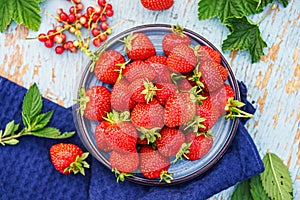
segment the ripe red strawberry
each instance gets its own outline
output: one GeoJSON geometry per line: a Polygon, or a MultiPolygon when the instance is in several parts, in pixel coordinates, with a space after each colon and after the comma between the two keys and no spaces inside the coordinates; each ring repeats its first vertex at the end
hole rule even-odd
{"type": "Polygon", "coordinates": [[[103,123],[99,123],[96,127],[94,134],[96,142],[97,145],[99,149],[105,152],[108,152],[112,150],[111,146],[107,143],[105,137],[104,132],[107,126],[109,126],[109,123],[107,122],[101,122],[103,123]]]}
{"type": "Polygon", "coordinates": [[[148,64],[140,60],[136,60],[138,61],[134,61],[128,65],[126,67],[123,71],[123,75],[129,82],[133,82],[134,80],[141,79],[147,79],[148,81],[152,81],[156,76],[157,75],[155,70],[148,64]]]}
{"type": "Polygon", "coordinates": [[[152,56],[156,55],[156,51],[154,46],[152,42],[149,38],[148,36],[143,33],[133,33],[129,35],[122,41],[125,43],[125,51],[129,59],[134,60],[144,60],[152,56]]]}
{"type": "Polygon", "coordinates": [[[190,120],[195,116],[196,112],[196,103],[190,98],[191,94],[188,92],[181,92],[174,94],[170,95],[165,105],[165,109],[164,120],[165,125],[172,128],[173,127],[179,126],[184,124],[190,120]]]}
{"type": "Polygon", "coordinates": [[[158,64],[167,65],[167,57],[160,55],[154,55],[156,56],[152,56],[146,60],[145,59],[145,63],[153,63],[158,64]]]}
{"type": "Polygon", "coordinates": [[[76,145],[75,144],[67,143],[57,143],[59,144],[54,144],[50,149],[50,157],[53,164],[56,170],[63,174],[68,174],[72,173],[76,174],[79,172],[84,175],[85,175],[84,168],[89,168],[89,164],[84,160],[88,157],[89,153],[83,153],[82,149],[76,145]]]}
{"type": "Polygon", "coordinates": [[[170,160],[162,155],[156,150],[155,150],[150,146],[142,146],[139,151],[140,155],[140,169],[142,173],[146,178],[153,179],[159,178],[169,183],[170,183],[172,179],[173,178],[169,175],[168,170],[170,166],[170,160]]]}
{"type": "Polygon", "coordinates": [[[141,3],[146,9],[151,10],[166,10],[170,8],[174,4],[174,0],[141,0],[141,3]]]}
{"type": "Polygon", "coordinates": [[[134,125],[138,128],[152,129],[155,128],[161,128],[164,126],[164,122],[163,118],[164,114],[164,110],[157,100],[153,99],[151,102],[147,103],[138,103],[134,108],[131,113],[131,120],[134,125]]]}
{"type": "Polygon", "coordinates": [[[138,151],[130,152],[125,152],[127,153],[122,152],[112,151],[110,154],[109,160],[112,168],[116,168],[119,172],[128,173],[135,171],[138,168],[139,164],[139,156],[137,152],[138,151]]]}
{"type": "Polygon", "coordinates": [[[130,83],[124,78],[121,79],[121,80],[116,83],[113,87],[111,94],[111,108],[121,112],[130,110],[134,107],[135,103],[135,102],[131,100],[131,94],[129,90],[128,89],[130,83]]]}
{"type": "Polygon", "coordinates": [[[152,63],[150,64],[149,64],[155,71],[157,75],[156,76],[152,81],[154,83],[170,83],[172,82],[171,78],[171,74],[169,69],[167,65],[160,64],[156,63],[152,63]]]}
{"type": "Polygon", "coordinates": [[[157,89],[156,91],[156,95],[155,97],[159,102],[161,105],[165,105],[168,99],[171,94],[175,94],[177,92],[177,88],[174,84],[170,83],[159,83],[155,84],[155,85],[157,89]]]}
{"type": "Polygon", "coordinates": [[[109,124],[102,127],[105,127],[104,134],[107,144],[111,146],[114,151],[123,152],[135,152],[136,150],[136,146],[137,138],[138,136],[135,128],[129,120],[129,114],[128,112],[120,113],[119,113],[115,111],[112,112],[107,114],[107,118],[104,119],[108,120],[100,123],[109,123],[109,124]]]}
{"type": "Polygon", "coordinates": [[[176,83],[177,87],[179,91],[190,91],[194,85],[195,84],[190,83],[192,82],[190,81],[185,78],[181,78],[177,80],[176,83]]]}
{"type": "Polygon", "coordinates": [[[183,73],[191,72],[195,67],[197,63],[197,58],[192,48],[185,44],[180,44],[173,48],[169,55],[167,59],[167,64],[171,70],[176,72],[183,73]]]}
{"type": "Polygon", "coordinates": [[[120,65],[126,62],[124,56],[117,51],[115,50],[107,50],[100,54],[100,55],[98,60],[94,68],[94,72],[96,77],[101,81],[108,84],[115,84],[118,78],[120,73],[118,70],[120,70],[120,65]]]}
{"type": "Polygon", "coordinates": [[[175,128],[171,128],[165,127],[160,131],[161,137],[156,140],[156,145],[159,152],[164,156],[168,157],[176,155],[180,149],[182,145],[185,141],[185,135],[179,130],[175,128]]]}
{"type": "Polygon", "coordinates": [[[156,94],[157,88],[152,82],[147,81],[143,79],[137,79],[130,84],[128,88],[131,93],[131,99],[136,102],[139,103],[147,103],[151,101],[156,94]]]}
{"type": "Polygon", "coordinates": [[[186,35],[185,35],[183,31],[185,29],[183,28],[178,25],[176,27],[172,26],[171,31],[172,29],[172,32],[167,34],[163,37],[162,43],[162,47],[165,54],[166,55],[168,56],[173,49],[180,44],[190,45],[190,38],[186,35]]]}
{"type": "Polygon", "coordinates": [[[192,143],[190,144],[189,153],[186,153],[186,155],[188,158],[188,159],[192,161],[197,160],[201,158],[207,154],[212,147],[213,143],[213,139],[212,136],[203,134],[200,134],[198,137],[196,133],[192,132],[186,134],[186,142],[188,143],[192,143]]]}
{"type": "Polygon", "coordinates": [[[223,86],[225,80],[227,79],[228,75],[228,70],[224,67],[221,65],[214,62],[212,62],[206,61],[208,62],[203,62],[200,66],[199,70],[201,73],[200,81],[202,82],[204,86],[203,90],[206,92],[213,92],[217,90],[223,86]]]}
{"type": "Polygon", "coordinates": [[[102,86],[91,86],[86,92],[83,87],[80,89],[79,94],[80,98],[78,100],[80,104],[79,110],[84,117],[90,120],[97,121],[101,121],[104,119],[102,119],[106,114],[106,112],[110,112],[111,110],[111,103],[110,101],[111,97],[111,93],[106,87],[102,86]]]}
{"type": "Polygon", "coordinates": [[[200,64],[207,61],[213,61],[220,64],[221,62],[221,56],[219,52],[213,49],[208,46],[197,46],[198,61],[200,62],[200,64]]]}

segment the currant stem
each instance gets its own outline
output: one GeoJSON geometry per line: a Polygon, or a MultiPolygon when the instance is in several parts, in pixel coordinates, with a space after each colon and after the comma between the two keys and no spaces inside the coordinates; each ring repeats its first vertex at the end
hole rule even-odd
{"type": "Polygon", "coordinates": [[[262,16],[263,17],[259,19],[256,23],[256,25],[258,25],[268,16],[276,9],[277,9],[278,5],[277,4],[273,4],[269,10],[268,10],[266,14],[262,16]]]}

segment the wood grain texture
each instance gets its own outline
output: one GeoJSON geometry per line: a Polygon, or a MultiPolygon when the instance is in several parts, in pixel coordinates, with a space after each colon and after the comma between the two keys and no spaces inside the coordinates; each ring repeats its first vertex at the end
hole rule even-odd
{"type": "MultiPolygon", "coordinates": [[[[299,38],[300,28],[300,0],[291,0],[287,8],[280,6],[260,24],[261,33],[269,48],[264,49],[265,54],[259,63],[251,64],[250,58],[247,52],[223,52],[230,63],[237,79],[242,81],[248,86],[249,98],[254,104],[257,109],[256,116],[247,123],[247,128],[254,140],[262,157],[268,150],[277,154],[289,168],[293,182],[295,199],[300,199],[300,42],[299,38]]],[[[52,49],[46,49],[43,44],[35,40],[25,40],[25,38],[35,37],[41,32],[46,32],[57,23],[50,15],[43,14],[41,27],[39,32],[30,31],[22,25],[11,24],[7,31],[0,35],[0,75],[28,88],[32,83],[36,82],[45,97],[67,107],[72,105],[80,75],[88,61],[87,57],[80,53],[75,54],[67,53],[56,55],[52,49]]],[[[114,35],[126,29],[137,25],[158,23],[171,24],[179,24],[204,36],[220,50],[222,43],[229,32],[217,19],[198,21],[197,16],[197,0],[177,0],[172,8],[166,11],[149,11],[144,9],[138,0],[125,1],[121,0],[111,0],[115,13],[114,17],[108,20],[113,25],[125,20],[122,24],[113,30],[114,35]]],[[[71,4],[62,0],[57,1],[47,1],[41,4],[43,13],[55,14],[56,7],[68,8],[71,4]]],[[[232,187],[210,198],[213,199],[229,199],[234,189],[232,187]]],[[[95,1],[82,0],[85,5],[94,5],[95,1]]],[[[251,17],[252,21],[257,21],[264,13],[251,17]]]]}

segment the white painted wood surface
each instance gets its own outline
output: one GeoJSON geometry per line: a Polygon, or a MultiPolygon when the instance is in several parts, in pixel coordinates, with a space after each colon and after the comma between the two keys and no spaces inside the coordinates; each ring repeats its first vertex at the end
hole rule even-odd
{"type": "MultiPolygon", "coordinates": [[[[300,36],[300,0],[291,0],[287,8],[280,6],[260,24],[262,35],[268,46],[265,50],[265,56],[257,64],[251,64],[248,53],[242,51],[235,54],[228,52],[224,52],[224,56],[228,59],[237,78],[245,83],[248,87],[250,101],[253,101],[257,109],[256,116],[247,123],[247,128],[254,140],[262,157],[269,150],[277,154],[289,168],[293,183],[295,199],[300,199],[300,36]]],[[[37,82],[44,97],[67,107],[72,105],[81,72],[88,62],[88,58],[81,53],[73,54],[66,52],[62,55],[56,55],[53,49],[46,49],[43,44],[35,40],[24,40],[25,38],[37,36],[40,32],[46,32],[57,24],[55,20],[43,13],[55,14],[56,8],[61,7],[66,9],[70,8],[70,3],[63,0],[49,1],[42,2],[42,23],[39,32],[30,31],[23,26],[11,25],[6,32],[0,34],[0,75],[28,88],[33,82],[37,82]]],[[[125,20],[125,22],[113,30],[113,35],[133,26],[151,23],[179,24],[204,36],[220,50],[223,41],[229,32],[217,19],[199,21],[197,17],[197,6],[198,0],[175,0],[174,6],[166,11],[149,11],[143,8],[138,0],[111,0],[110,3],[114,6],[115,15],[107,21],[113,25],[125,20]]],[[[229,199],[233,191],[234,186],[216,195],[210,199],[229,199]]],[[[81,0],[86,5],[95,5],[95,1],[81,0]]],[[[264,14],[251,18],[255,21],[264,14]]]]}

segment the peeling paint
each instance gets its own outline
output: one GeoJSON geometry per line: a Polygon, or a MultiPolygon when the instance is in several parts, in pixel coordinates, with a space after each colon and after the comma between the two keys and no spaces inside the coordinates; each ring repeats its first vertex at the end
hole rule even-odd
{"type": "Polygon", "coordinates": [[[280,111],[279,106],[277,106],[276,109],[275,115],[273,117],[273,128],[275,128],[277,126],[278,122],[279,115],[280,111]]]}
{"type": "Polygon", "coordinates": [[[265,101],[267,97],[268,93],[268,91],[266,88],[262,97],[258,98],[257,103],[258,101],[259,106],[258,111],[259,109],[260,113],[263,113],[263,110],[265,105],[265,101]]]}
{"type": "Polygon", "coordinates": [[[298,92],[300,88],[300,64],[298,64],[299,60],[298,59],[300,58],[298,58],[300,51],[300,47],[296,49],[293,55],[293,60],[294,70],[293,77],[286,83],[285,88],[287,94],[290,94],[298,92]]]}

